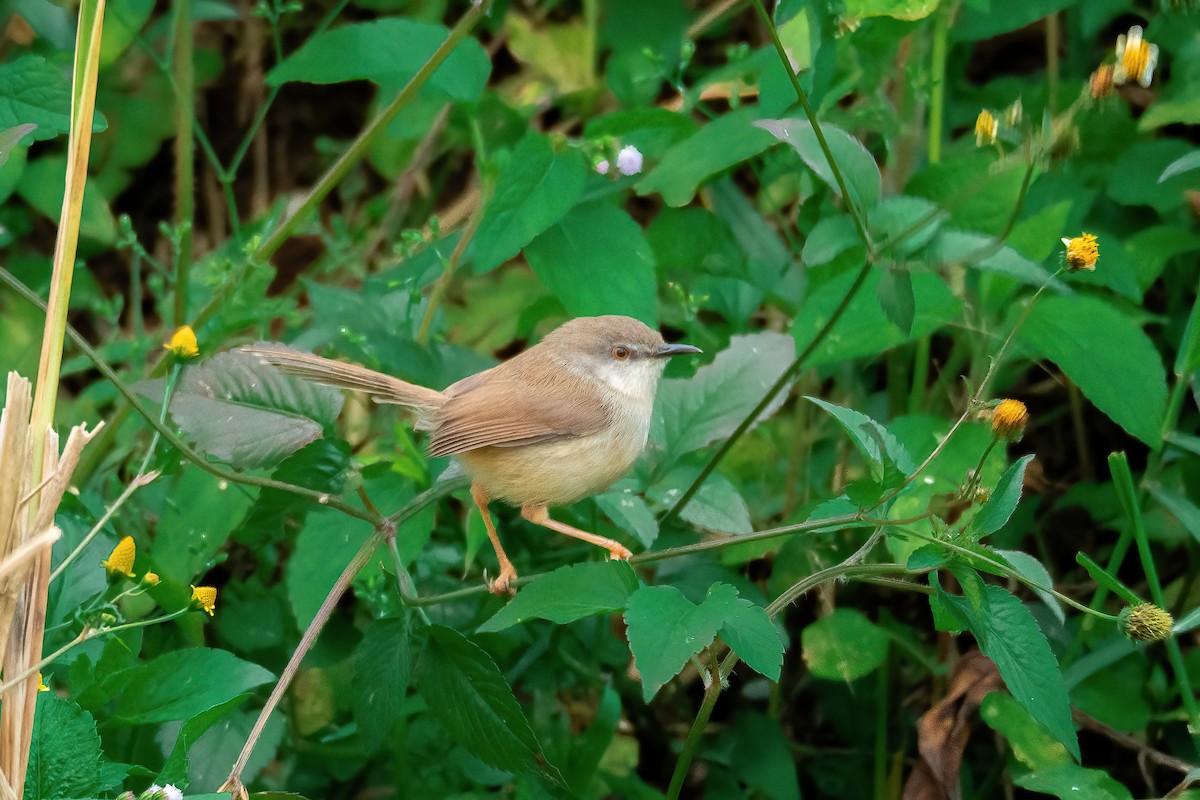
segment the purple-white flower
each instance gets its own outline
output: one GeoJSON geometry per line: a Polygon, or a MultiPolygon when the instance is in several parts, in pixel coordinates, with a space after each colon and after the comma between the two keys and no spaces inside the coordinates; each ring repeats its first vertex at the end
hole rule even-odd
{"type": "Polygon", "coordinates": [[[605,159],[596,163],[595,168],[596,172],[602,175],[607,175],[610,168],[609,160],[605,159]]]}
{"type": "Polygon", "coordinates": [[[643,154],[635,147],[630,145],[621,149],[617,156],[617,169],[623,175],[629,176],[637,174],[641,172],[643,165],[643,154]]]}

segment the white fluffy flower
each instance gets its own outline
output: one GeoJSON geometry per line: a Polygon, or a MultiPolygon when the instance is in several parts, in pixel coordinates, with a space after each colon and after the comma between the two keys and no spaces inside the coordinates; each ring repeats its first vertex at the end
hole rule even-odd
{"type": "Polygon", "coordinates": [[[610,168],[610,164],[608,160],[604,159],[595,164],[595,168],[596,172],[602,175],[607,175],[610,168]]]}
{"type": "Polygon", "coordinates": [[[637,174],[641,172],[643,164],[643,157],[640,151],[635,147],[630,145],[621,149],[617,156],[617,169],[623,175],[629,176],[637,174]]]}
{"type": "Polygon", "coordinates": [[[182,791],[172,784],[169,784],[163,788],[163,800],[183,800],[183,795],[182,791]]]}

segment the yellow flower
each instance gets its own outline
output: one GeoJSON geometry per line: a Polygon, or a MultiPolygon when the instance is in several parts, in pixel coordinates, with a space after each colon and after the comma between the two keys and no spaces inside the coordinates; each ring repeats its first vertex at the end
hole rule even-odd
{"type": "Polygon", "coordinates": [[[1101,66],[1091,74],[1089,81],[1089,85],[1091,96],[1095,99],[1101,99],[1107,97],[1112,94],[1114,87],[1114,66],[1105,64],[1101,66]]]}
{"type": "Polygon", "coordinates": [[[214,616],[215,605],[217,597],[217,590],[213,587],[203,586],[197,587],[193,585],[192,590],[191,601],[210,616],[214,616]]]}
{"type": "Polygon", "coordinates": [[[155,573],[151,572],[146,572],[142,578],[142,582],[150,586],[156,586],[159,584],[160,580],[159,576],[155,573]]]}
{"type": "Polygon", "coordinates": [[[992,430],[997,439],[1014,440],[1021,438],[1029,417],[1026,405],[1019,400],[1004,399],[992,411],[992,430]]]}
{"type": "Polygon", "coordinates": [[[1158,641],[1168,638],[1171,634],[1174,622],[1170,614],[1158,606],[1148,603],[1143,603],[1136,606],[1124,608],[1119,617],[1119,625],[1121,629],[1129,638],[1144,641],[1158,641]]]}
{"type": "Polygon", "coordinates": [[[108,559],[101,562],[102,566],[112,575],[120,574],[131,578],[135,576],[132,570],[136,553],[136,546],[132,536],[126,536],[119,541],[112,551],[108,559]]]}
{"type": "Polygon", "coordinates": [[[1085,232],[1074,238],[1061,238],[1066,248],[1065,259],[1069,271],[1078,271],[1082,270],[1093,271],[1099,255],[1097,236],[1085,232]]]}
{"type": "Polygon", "coordinates": [[[998,131],[998,123],[991,111],[984,109],[978,115],[975,126],[975,133],[977,146],[987,146],[995,143],[998,131]]]}
{"type": "Polygon", "coordinates": [[[38,678],[38,692],[46,692],[50,691],[49,687],[44,683],[43,676],[39,671],[37,678],[38,678]]]}
{"type": "Polygon", "coordinates": [[[193,358],[199,355],[197,338],[191,326],[184,325],[175,331],[168,342],[164,343],[164,348],[177,358],[193,358]]]}
{"type": "Polygon", "coordinates": [[[1158,58],[1159,47],[1142,39],[1143,29],[1135,24],[1129,29],[1128,34],[1118,36],[1116,48],[1116,63],[1114,69],[1114,81],[1116,85],[1122,85],[1132,79],[1144,87],[1149,87],[1158,58]]]}

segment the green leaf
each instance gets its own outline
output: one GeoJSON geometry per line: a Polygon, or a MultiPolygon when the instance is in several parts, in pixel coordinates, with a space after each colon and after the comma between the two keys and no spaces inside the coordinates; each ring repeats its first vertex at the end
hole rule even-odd
{"type": "MultiPolygon", "coordinates": [[[[41,214],[55,223],[59,221],[62,209],[67,163],[65,157],[57,155],[43,155],[27,163],[18,183],[16,190],[20,197],[41,214]]],[[[117,227],[111,210],[96,181],[93,177],[88,180],[84,192],[79,231],[80,237],[99,245],[110,245],[116,241],[117,227]]]]}
{"type": "Polygon", "coordinates": [[[0,168],[5,164],[15,148],[19,146],[24,137],[36,130],[37,125],[30,123],[26,123],[4,130],[0,130],[0,168]]]}
{"type": "Polygon", "coordinates": [[[909,21],[922,19],[930,15],[938,6],[938,0],[847,0],[844,7],[846,17],[857,19],[878,16],[886,16],[909,21]]]}
{"type": "Polygon", "coordinates": [[[638,578],[628,563],[619,561],[587,562],[561,567],[531,582],[493,616],[478,628],[479,633],[495,632],[535,618],[549,620],[559,624],[571,622],[587,616],[610,613],[624,609],[629,596],[638,589],[638,578]]]}
{"type": "MultiPolygon", "coordinates": [[[[881,193],[881,175],[875,159],[859,140],[835,125],[824,123],[821,128],[832,155],[842,175],[854,206],[864,212],[877,204],[881,193]]],[[[840,194],[841,190],[817,137],[811,122],[806,119],[793,118],[777,120],[759,120],[753,124],[791,146],[811,170],[834,192],[840,194]]]]}
{"type": "Polygon", "coordinates": [[[472,243],[475,272],[488,272],[511,258],[548,228],[562,219],[573,206],[583,190],[586,168],[582,155],[574,148],[564,148],[562,152],[556,152],[547,137],[529,132],[516,146],[497,176],[495,192],[489,201],[472,243]]]}
{"type": "Polygon", "coordinates": [[[1130,605],[1137,605],[1143,602],[1140,597],[1122,582],[1083,552],[1077,552],[1076,561],[1087,570],[1091,578],[1099,584],[1123,599],[1130,605]]]}
{"type": "Polygon", "coordinates": [[[761,153],[775,142],[771,136],[753,126],[752,122],[760,112],[755,108],[747,108],[725,114],[710,122],[693,135],[667,150],[662,159],[636,186],[638,193],[643,195],[659,192],[668,206],[682,206],[690,202],[701,184],[710,177],[761,153]]]}
{"type": "Polygon", "coordinates": [[[188,752],[193,744],[214,725],[219,722],[248,698],[249,694],[241,694],[201,712],[185,721],[180,729],[170,753],[155,782],[160,785],[172,784],[183,788],[189,781],[188,773],[189,767],[188,752]]]}
{"type": "Polygon", "coordinates": [[[628,640],[642,680],[644,700],[648,703],[661,687],[673,678],[686,664],[690,658],[711,643],[737,605],[738,591],[728,584],[718,583],[711,586],[703,602],[696,606],[673,586],[646,586],[635,592],[629,600],[625,616],[628,640]]]}
{"type": "Polygon", "coordinates": [[[1071,714],[1067,691],[1057,661],[1035,619],[1022,602],[1001,587],[988,585],[979,606],[975,606],[965,598],[939,592],[947,607],[957,614],[971,631],[984,654],[994,661],[1010,692],[1024,708],[1078,759],[1079,749],[1071,714]]]}
{"type": "MultiPolygon", "coordinates": [[[[742,707],[735,712],[732,728],[725,728],[722,739],[731,734],[735,737],[729,757],[729,766],[740,782],[753,791],[744,795],[740,792],[723,796],[733,797],[746,796],[768,800],[801,800],[798,779],[798,772],[788,736],[782,730],[780,721],[742,707]]],[[[725,748],[718,744],[715,749],[725,752],[725,748]]]]}
{"type": "Polygon", "coordinates": [[[368,628],[362,640],[355,649],[353,694],[354,692],[354,716],[365,753],[375,753],[389,746],[394,725],[401,717],[410,678],[410,661],[411,639],[407,620],[402,617],[375,620],[368,628]]]}
{"type": "MultiPolygon", "coordinates": [[[[875,295],[882,270],[872,269],[844,314],[806,362],[809,368],[839,363],[856,357],[877,355],[903,343],[933,332],[959,317],[962,305],[939,276],[928,272],[916,271],[911,273],[915,303],[915,310],[912,328],[907,335],[887,320],[875,295]]],[[[791,328],[798,350],[803,350],[817,336],[851,288],[859,266],[847,269],[832,264],[810,270],[810,291],[791,328]]]]}
{"type": "Polygon", "coordinates": [[[127,686],[118,703],[116,716],[128,724],[143,724],[191,718],[256,687],[274,680],[274,676],[262,667],[240,659],[227,651],[204,648],[189,648],[167,652],[131,670],[127,686]]]}
{"type": "Polygon", "coordinates": [[[1160,175],[1157,182],[1162,183],[1167,180],[1178,175],[1200,168],[1200,151],[1194,151],[1177,159],[1169,164],[1160,175]]]}
{"type": "Polygon", "coordinates": [[[244,470],[272,466],[300,448],[321,437],[323,426],[330,426],[342,408],[343,396],[340,390],[286,375],[264,366],[259,358],[242,352],[232,351],[217,354],[203,363],[185,368],[170,402],[169,410],[174,421],[201,452],[244,470]]]}
{"type": "Polygon", "coordinates": [[[762,607],[739,596],[720,630],[720,636],[748,666],[773,681],[778,681],[781,673],[785,643],[779,630],[762,607]]]}
{"type": "Polygon", "coordinates": [[[169,490],[165,492],[163,508],[158,520],[152,554],[154,570],[162,577],[185,586],[194,581],[210,567],[242,517],[255,500],[255,491],[221,480],[188,463],[175,475],[159,479],[169,483],[169,490]]]}
{"type": "Polygon", "coordinates": [[[1014,777],[1013,781],[1016,785],[1034,792],[1052,795],[1067,800],[1085,797],[1089,800],[1132,800],[1133,796],[1128,788],[1102,770],[1085,768],[1076,764],[1059,764],[1014,777]]]}
{"type": "MultiPolygon", "coordinates": [[[[651,431],[652,440],[664,449],[661,464],[670,466],[686,453],[699,449],[715,441],[727,438],[763,398],[768,390],[788,368],[795,355],[795,345],[787,335],[771,332],[731,337],[729,347],[717,354],[712,363],[702,367],[690,379],[666,379],[661,382],[657,393],[651,431]]],[[[780,392],[754,424],[761,422],[774,414],[786,399],[786,392],[780,392]]]]}
{"type": "Polygon", "coordinates": [[[1196,540],[1200,542],[1200,508],[1184,495],[1152,482],[1146,487],[1149,491],[1179,522],[1196,540]]]}
{"type": "Polygon", "coordinates": [[[29,757],[23,795],[30,800],[48,800],[52,798],[96,796],[104,786],[101,777],[103,758],[100,738],[93,717],[74,703],[51,692],[42,692],[37,695],[29,757]]]}
{"type": "Polygon", "coordinates": [[[897,477],[901,478],[915,470],[915,463],[905,447],[882,425],[870,417],[855,410],[829,403],[819,398],[804,397],[829,413],[850,437],[855,446],[869,462],[880,468],[881,476],[890,486],[897,477]]]}
{"type": "Polygon", "coordinates": [[[903,269],[884,268],[876,287],[876,292],[881,308],[888,320],[898,328],[906,336],[911,332],[915,311],[915,303],[911,273],[903,269]]]}
{"type": "MultiPolygon", "coordinates": [[[[901,256],[908,256],[925,246],[938,234],[948,214],[928,199],[901,195],[885,199],[869,212],[868,223],[873,238],[886,252],[901,256]]],[[[851,218],[844,213],[821,220],[842,220],[849,223],[856,243],[861,243],[851,218]]]]}
{"type": "MultiPolygon", "coordinates": [[[[368,22],[349,24],[311,35],[302,46],[273,68],[267,75],[268,85],[278,86],[291,81],[326,84],[365,79],[391,86],[403,84],[413,77],[449,35],[445,26],[397,18],[386,18],[368,22]]],[[[490,59],[476,40],[468,36],[458,43],[445,62],[441,64],[426,85],[455,100],[474,100],[479,98],[490,73],[490,59]]]]}
{"type": "Polygon", "coordinates": [[[1048,283],[1055,291],[1065,291],[1068,287],[1057,279],[1051,280],[1051,274],[1042,267],[1022,255],[1007,245],[997,246],[996,240],[987,235],[952,229],[943,229],[930,245],[929,256],[933,261],[942,264],[964,264],[968,267],[1011,277],[1027,285],[1038,287],[1048,283]]]}
{"type": "Polygon", "coordinates": [[[983,506],[975,517],[972,524],[981,537],[995,532],[1006,524],[1015,510],[1021,496],[1025,471],[1029,463],[1034,459],[1036,455],[1030,454],[1019,459],[1008,468],[998,482],[987,503],[983,506]]]}
{"type": "Polygon", "coordinates": [[[563,782],[556,768],[549,763],[509,686],[489,655],[455,630],[438,625],[430,626],[421,679],[421,692],[434,716],[473,755],[491,767],[513,773],[539,775],[560,786],[563,782]]]}
{"type": "Polygon", "coordinates": [[[958,227],[995,235],[1002,234],[1016,204],[1024,178],[1024,168],[1020,163],[998,168],[994,156],[989,153],[978,153],[958,157],[927,166],[913,177],[905,187],[905,194],[924,197],[935,202],[949,213],[951,223],[958,227]]]}
{"type": "MultiPolygon", "coordinates": [[[[681,519],[701,529],[728,534],[747,534],[752,532],[753,528],[747,503],[733,482],[718,472],[710,475],[693,497],[691,501],[680,513],[681,519]]],[[[689,477],[685,485],[689,485],[698,474],[698,467],[679,471],[689,477]]]]}
{"type": "MultiPolygon", "coordinates": [[[[320,606],[340,575],[371,535],[370,527],[362,521],[339,512],[325,511],[309,515],[286,565],[285,583],[288,597],[298,628],[302,630],[311,622],[320,606]]],[[[377,574],[381,567],[381,556],[377,553],[358,575],[360,580],[371,574],[377,574]]]]}
{"type": "Polygon", "coordinates": [[[997,549],[992,552],[1008,563],[1018,574],[1037,585],[1028,587],[1037,594],[1044,604],[1061,624],[1066,624],[1066,618],[1062,606],[1058,600],[1048,589],[1053,588],[1053,580],[1043,563],[1033,556],[1021,551],[997,549]]]}
{"type": "Polygon", "coordinates": [[[1034,306],[1020,336],[1036,353],[1055,362],[1097,407],[1130,433],[1153,447],[1160,445],[1167,398],[1166,375],[1159,352],[1139,325],[1104,301],[1090,296],[1045,296],[1034,306]]]}
{"type": "Polygon", "coordinates": [[[583,316],[622,314],[634,317],[653,326],[657,325],[658,315],[657,291],[653,254],[640,226],[622,210],[602,201],[574,207],[563,219],[536,238],[526,249],[526,257],[542,283],[554,293],[572,315],[583,316]]]}
{"type": "Polygon", "coordinates": [[[619,527],[634,535],[646,548],[651,547],[659,535],[658,521],[642,498],[628,491],[613,491],[592,497],[600,510],[619,527]]]}
{"type": "Polygon", "coordinates": [[[851,609],[837,609],[830,614],[805,627],[801,635],[802,652],[805,663],[812,674],[818,678],[848,682],[866,676],[882,665],[887,658],[888,634],[858,611],[851,609]]]}
{"type": "Polygon", "coordinates": [[[42,56],[26,55],[0,65],[0,131],[28,123],[36,125],[37,129],[32,131],[35,141],[46,140],[69,131],[70,121],[71,87],[60,69],[50,64],[42,56]]]}

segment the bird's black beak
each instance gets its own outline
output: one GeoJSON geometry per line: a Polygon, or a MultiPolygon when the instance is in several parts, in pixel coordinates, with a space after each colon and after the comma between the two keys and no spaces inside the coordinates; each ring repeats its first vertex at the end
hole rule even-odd
{"type": "Polygon", "coordinates": [[[685,344],[664,344],[658,350],[656,354],[659,357],[668,357],[685,354],[698,354],[703,352],[699,348],[685,344]]]}

